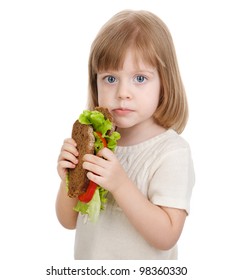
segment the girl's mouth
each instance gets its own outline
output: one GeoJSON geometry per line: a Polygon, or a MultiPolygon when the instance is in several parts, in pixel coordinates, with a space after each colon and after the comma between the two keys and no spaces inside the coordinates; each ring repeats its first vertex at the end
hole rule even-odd
{"type": "Polygon", "coordinates": [[[116,115],[121,116],[125,116],[133,112],[134,111],[128,108],[116,108],[111,111],[116,115]]]}

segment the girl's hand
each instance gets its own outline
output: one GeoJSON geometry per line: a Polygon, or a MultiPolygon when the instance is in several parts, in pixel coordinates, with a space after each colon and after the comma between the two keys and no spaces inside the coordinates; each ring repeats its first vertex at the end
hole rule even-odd
{"type": "Polygon", "coordinates": [[[61,150],[60,154],[58,158],[57,170],[60,177],[62,181],[65,181],[66,179],[67,168],[75,168],[75,167],[78,162],[78,152],[76,146],[77,146],[75,142],[72,138],[67,138],[69,139],[65,139],[63,144],[61,150]]]}
{"type": "Polygon", "coordinates": [[[129,181],[129,179],[126,173],[118,160],[112,151],[107,148],[102,148],[97,155],[98,156],[87,154],[83,157],[84,162],[83,164],[83,168],[89,171],[87,174],[88,179],[94,182],[112,193],[117,190],[124,185],[129,181]]]}

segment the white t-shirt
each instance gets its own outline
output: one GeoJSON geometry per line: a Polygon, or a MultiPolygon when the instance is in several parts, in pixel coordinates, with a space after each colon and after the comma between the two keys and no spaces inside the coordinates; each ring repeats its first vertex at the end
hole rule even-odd
{"type": "MultiPolygon", "coordinates": [[[[115,152],[120,162],[130,178],[136,185],[141,192],[153,203],[157,205],[175,208],[184,209],[189,213],[190,207],[190,199],[194,182],[194,172],[190,149],[188,143],[171,128],[165,132],[140,144],[126,147],[118,146],[115,152]]],[[[110,193],[108,193],[108,201],[105,210],[101,212],[99,219],[95,224],[90,222],[84,223],[84,217],[79,215],[77,223],[75,243],[75,259],[109,259],[113,260],[118,259],[155,259],[164,260],[177,259],[177,245],[169,250],[162,251],[151,246],[136,230],[131,224],[110,193]]]]}

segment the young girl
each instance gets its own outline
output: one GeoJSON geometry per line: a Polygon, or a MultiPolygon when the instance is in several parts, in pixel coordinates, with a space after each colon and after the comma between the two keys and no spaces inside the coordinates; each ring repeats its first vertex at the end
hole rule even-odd
{"type": "Polygon", "coordinates": [[[155,15],[146,11],[131,11],[126,10],[115,15],[103,26],[92,45],[89,61],[89,110],[97,106],[107,107],[113,116],[118,130],[121,135],[115,154],[105,147],[96,155],[85,154],[83,168],[88,170],[88,178],[109,191],[107,204],[105,210],[101,212],[99,219],[96,223],[84,223],[83,217],[73,210],[78,200],[69,198],[66,193],[65,180],[67,168],[74,168],[78,161],[78,148],[73,139],[65,139],[58,161],[58,172],[61,179],[61,184],[57,197],[56,207],[58,219],[63,226],[69,229],[76,228],[75,249],[75,259],[177,259],[177,242],[181,234],[189,208],[191,194],[194,183],[194,172],[189,145],[179,135],[186,125],[188,112],[187,103],[184,88],[181,80],[174,48],[171,36],[165,24],[155,15]]]}

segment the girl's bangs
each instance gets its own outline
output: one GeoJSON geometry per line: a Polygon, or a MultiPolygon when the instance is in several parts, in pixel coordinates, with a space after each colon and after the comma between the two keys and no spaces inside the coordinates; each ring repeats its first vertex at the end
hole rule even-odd
{"type": "Polygon", "coordinates": [[[98,53],[93,62],[93,68],[95,73],[110,70],[117,71],[122,69],[126,53],[129,49],[133,52],[135,59],[135,63],[141,61],[141,60],[150,65],[156,68],[157,64],[157,55],[154,44],[153,45],[152,40],[149,40],[143,36],[140,32],[133,33],[129,34],[125,34],[125,36],[113,40],[112,38],[104,45],[99,46],[98,53]]]}
{"type": "Polygon", "coordinates": [[[95,73],[103,71],[106,71],[111,70],[116,71],[122,69],[124,60],[126,53],[127,48],[124,47],[122,48],[115,44],[111,44],[111,45],[106,48],[107,49],[102,49],[102,52],[100,53],[98,58],[94,64],[95,64],[95,73]]]}

